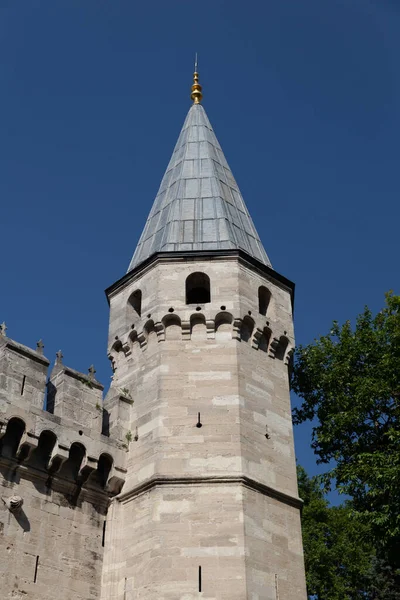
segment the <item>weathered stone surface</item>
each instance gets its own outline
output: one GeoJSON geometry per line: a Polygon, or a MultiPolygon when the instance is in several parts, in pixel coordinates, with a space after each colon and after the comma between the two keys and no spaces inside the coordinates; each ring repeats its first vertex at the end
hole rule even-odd
{"type": "Polygon", "coordinates": [[[56,375],[51,377],[51,391],[56,398],[53,415],[43,409],[49,361],[42,355],[1,335],[0,341],[1,402],[0,407],[0,546],[2,557],[0,568],[0,595],[2,599],[28,598],[34,600],[52,600],[56,597],[62,600],[81,600],[98,599],[100,595],[103,549],[102,543],[103,529],[111,493],[108,483],[113,477],[119,481],[118,492],[123,480],[126,451],[115,441],[102,435],[102,386],[97,382],[90,382],[87,376],[59,365],[55,367],[56,375]],[[110,457],[106,465],[102,456],[110,457]],[[76,453],[73,448],[79,448],[81,452],[76,453]]]}
{"type": "Polygon", "coordinates": [[[113,381],[102,409],[102,385],[94,379],[93,368],[88,376],[63,365],[59,355],[47,385],[47,411],[42,409],[49,361],[41,354],[1,335],[0,344],[1,403],[0,462],[1,481],[0,542],[4,557],[0,570],[0,588],[5,598],[76,599],[128,600],[145,599],[189,600],[201,594],[209,600],[277,600],[298,600],[306,597],[287,369],[294,343],[290,286],[267,269],[257,267],[240,254],[187,260],[156,257],[153,264],[128,278],[110,292],[109,354],[114,366],[113,381]],[[186,304],[186,278],[197,272],[209,276],[211,301],[186,304]],[[269,307],[260,314],[259,287],[264,286],[270,291],[269,307]],[[141,306],[134,310],[129,299],[140,288],[141,306]],[[9,507],[13,496],[20,496],[24,505],[14,512],[9,507]]]}
{"type": "Polygon", "coordinates": [[[210,599],[278,599],[297,600],[306,597],[299,509],[288,382],[288,363],[293,342],[291,289],[268,271],[256,268],[242,257],[215,257],[186,260],[163,256],[110,292],[109,353],[115,368],[112,386],[105,404],[110,410],[111,431],[120,420],[115,399],[117,391],[123,390],[134,400],[129,409],[129,426],[125,425],[125,436],[136,433],[129,443],[126,483],[122,494],[113,500],[107,531],[103,576],[102,599],[135,598],[192,599],[199,595],[199,566],[202,572],[202,596],[210,599]],[[187,305],[185,293],[185,280],[194,272],[204,273],[210,278],[211,302],[187,305]],[[266,286],[271,294],[267,314],[259,314],[259,286],[266,286]],[[130,299],[137,290],[141,291],[141,315],[132,311],[130,299]]]}

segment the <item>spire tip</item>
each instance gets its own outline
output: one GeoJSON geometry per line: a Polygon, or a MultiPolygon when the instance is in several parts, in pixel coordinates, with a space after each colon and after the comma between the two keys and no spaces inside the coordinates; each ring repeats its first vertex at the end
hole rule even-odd
{"type": "Polygon", "coordinates": [[[191,89],[191,100],[192,98],[194,104],[200,104],[203,96],[202,91],[202,87],[199,83],[199,75],[197,70],[198,68],[198,56],[196,51],[195,57],[194,74],[193,73],[194,82],[191,89]]]}

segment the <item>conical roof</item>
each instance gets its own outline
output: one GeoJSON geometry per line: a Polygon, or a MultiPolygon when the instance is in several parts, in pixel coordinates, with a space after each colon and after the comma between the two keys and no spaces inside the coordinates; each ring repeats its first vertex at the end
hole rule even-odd
{"type": "Polygon", "coordinates": [[[261,242],[238,187],[202,105],[196,102],[190,108],[168,166],[128,270],[130,271],[154,254],[160,252],[211,251],[230,249],[241,249],[270,268],[271,264],[261,242]]]}

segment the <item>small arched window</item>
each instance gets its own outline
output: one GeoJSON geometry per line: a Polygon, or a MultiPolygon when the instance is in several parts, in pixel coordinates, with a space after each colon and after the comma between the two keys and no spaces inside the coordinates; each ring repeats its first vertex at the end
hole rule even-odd
{"type": "Polygon", "coordinates": [[[284,360],[286,353],[288,347],[289,341],[285,336],[280,336],[279,341],[275,351],[275,358],[279,360],[284,360]]]}
{"type": "Polygon", "coordinates": [[[245,342],[248,342],[252,338],[254,327],[254,322],[252,318],[246,315],[243,320],[242,322],[241,329],[241,340],[245,342]]]}
{"type": "Polygon", "coordinates": [[[258,290],[259,309],[259,313],[262,315],[266,316],[271,297],[271,292],[264,286],[260,286],[258,290]]]}
{"type": "Polygon", "coordinates": [[[188,276],[186,280],[186,304],[203,304],[211,302],[210,285],[210,278],[205,273],[199,272],[195,272],[188,276]]]}
{"type": "Polygon", "coordinates": [[[59,472],[60,477],[68,479],[76,480],[78,476],[84,458],[86,453],[85,448],[83,445],[75,441],[71,446],[69,451],[69,455],[68,459],[64,462],[59,472]]]}
{"type": "Polygon", "coordinates": [[[141,290],[137,289],[139,290],[134,291],[129,298],[128,303],[140,318],[141,315],[142,295],[142,294],[141,290]]]}
{"type": "Polygon", "coordinates": [[[269,345],[271,337],[271,331],[269,328],[265,327],[261,336],[259,339],[258,346],[259,350],[263,351],[264,352],[268,352],[269,345]]]}
{"type": "Polygon", "coordinates": [[[2,455],[8,458],[12,458],[15,457],[23,435],[25,431],[25,423],[20,419],[16,417],[12,417],[9,421],[7,425],[5,434],[0,441],[0,450],[2,455]]]}
{"type": "Polygon", "coordinates": [[[112,458],[108,455],[104,453],[100,455],[96,472],[96,480],[103,489],[105,487],[113,464],[112,458]]]}
{"type": "Polygon", "coordinates": [[[38,446],[33,451],[28,460],[28,464],[32,465],[38,468],[45,469],[48,467],[54,447],[57,441],[56,435],[51,431],[45,430],[41,432],[38,442],[38,446]]]}

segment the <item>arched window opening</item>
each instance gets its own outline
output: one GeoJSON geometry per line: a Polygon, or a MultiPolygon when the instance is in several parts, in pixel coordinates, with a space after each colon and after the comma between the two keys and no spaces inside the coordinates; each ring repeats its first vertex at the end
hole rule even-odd
{"type": "Polygon", "coordinates": [[[251,339],[254,328],[254,322],[250,317],[246,316],[245,316],[242,323],[241,330],[241,339],[242,341],[247,342],[251,339]]]}
{"type": "Polygon", "coordinates": [[[74,442],[70,447],[69,456],[62,466],[60,470],[60,477],[64,477],[76,481],[86,452],[84,446],[78,442],[74,442]]]}
{"type": "Polygon", "coordinates": [[[38,468],[46,469],[50,461],[51,455],[57,440],[56,435],[52,431],[44,430],[40,435],[37,448],[33,451],[31,456],[28,463],[38,468]]]}
{"type": "Polygon", "coordinates": [[[102,429],[101,433],[105,436],[110,437],[110,412],[104,408],[103,407],[102,414],[102,429]]]}
{"type": "Polygon", "coordinates": [[[18,418],[14,417],[9,420],[7,426],[6,431],[4,435],[0,441],[0,449],[2,456],[9,458],[15,457],[23,435],[25,430],[25,422],[18,418]]]}
{"type": "Polygon", "coordinates": [[[96,479],[98,484],[103,488],[106,486],[112,466],[113,461],[109,455],[105,454],[101,454],[99,458],[96,473],[96,479]]]}
{"type": "Polygon", "coordinates": [[[279,360],[284,360],[289,341],[288,340],[285,336],[281,336],[275,352],[275,358],[279,360]]]}
{"type": "Polygon", "coordinates": [[[129,298],[128,303],[140,318],[141,315],[142,295],[142,294],[141,290],[137,289],[139,290],[134,291],[129,298]]]}
{"type": "Polygon", "coordinates": [[[262,315],[266,316],[271,297],[271,292],[264,286],[260,286],[258,290],[259,309],[259,313],[262,315]]]}
{"type": "Polygon", "coordinates": [[[205,304],[211,302],[210,285],[210,278],[205,273],[199,272],[195,272],[188,276],[186,280],[186,304],[205,304]]]}
{"type": "Polygon", "coordinates": [[[269,328],[265,327],[261,336],[259,339],[258,347],[259,349],[260,350],[264,352],[268,352],[269,345],[271,336],[271,331],[269,328]]]}

